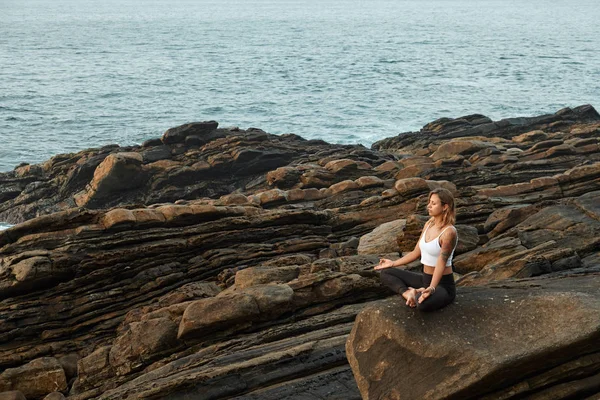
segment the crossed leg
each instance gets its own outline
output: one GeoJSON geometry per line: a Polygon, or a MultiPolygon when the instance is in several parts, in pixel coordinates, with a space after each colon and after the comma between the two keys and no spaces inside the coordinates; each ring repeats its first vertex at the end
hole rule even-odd
{"type": "Polygon", "coordinates": [[[395,292],[399,294],[406,300],[406,304],[410,307],[417,307],[417,293],[416,288],[423,287],[423,278],[422,274],[404,270],[397,268],[388,268],[381,271],[380,279],[383,284],[395,292]]]}

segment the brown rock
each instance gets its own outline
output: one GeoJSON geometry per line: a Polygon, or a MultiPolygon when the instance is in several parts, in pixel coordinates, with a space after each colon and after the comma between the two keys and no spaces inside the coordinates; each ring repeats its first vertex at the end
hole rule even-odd
{"type": "Polygon", "coordinates": [[[93,351],[91,354],[79,360],[78,365],[78,374],[76,384],[77,389],[75,394],[80,393],[94,387],[114,374],[109,362],[109,357],[111,346],[102,346],[93,351]]]}
{"type": "MultiPolygon", "coordinates": [[[[151,226],[155,226],[163,224],[166,220],[164,214],[154,209],[144,208],[146,209],[135,209],[131,211],[135,220],[135,224],[139,227],[151,226]]],[[[127,220],[129,218],[123,213],[123,217],[127,220]]],[[[130,221],[122,221],[124,222],[128,222],[130,221]]],[[[113,226],[112,224],[107,224],[113,226]]]]}
{"type": "Polygon", "coordinates": [[[422,165],[433,164],[433,160],[429,157],[421,156],[409,156],[399,161],[403,168],[408,168],[412,166],[418,165],[422,165]]]}
{"type": "Polygon", "coordinates": [[[274,257],[269,260],[262,263],[262,267],[284,267],[294,265],[298,265],[309,264],[314,261],[315,257],[313,255],[305,254],[293,254],[289,255],[286,255],[274,257]]]}
{"type": "Polygon", "coordinates": [[[232,193],[232,194],[221,196],[220,200],[222,201],[224,205],[235,205],[248,204],[248,197],[240,193],[232,193]]]}
{"type": "Polygon", "coordinates": [[[87,194],[87,198],[81,198],[77,205],[92,208],[98,206],[106,198],[117,195],[121,192],[137,188],[145,184],[147,176],[142,167],[143,160],[141,154],[132,152],[130,153],[123,153],[111,154],[105,158],[102,162],[96,169],[87,194]]]}
{"type": "MultiPolygon", "coordinates": [[[[155,209],[156,212],[162,214],[166,222],[171,223],[176,223],[180,221],[184,221],[193,217],[195,213],[192,207],[187,205],[163,205],[155,209]]],[[[217,207],[211,206],[206,206],[213,211],[215,211],[217,207]]]]}
{"type": "Polygon", "coordinates": [[[346,180],[341,182],[340,182],[333,185],[329,188],[333,194],[359,189],[359,185],[355,182],[351,180],[346,180]]]}
{"type": "MultiPolygon", "coordinates": [[[[101,220],[100,222],[105,229],[130,227],[134,225],[137,221],[136,216],[140,216],[143,224],[144,222],[144,217],[147,216],[150,220],[150,215],[156,215],[156,211],[140,212],[135,213],[131,210],[125,209],[113,209],[102,216],[101,220]]],[[[165,217],[161,215],[163,221],[165,217]]],[[[161,219],[158,216],[157,219],[161,219]]]]}
{"type": "Polygon", "coordinates": [[[6,369],[0,376],[0,391],[19,391],[29,398],[39,398],[55,391],[63,391],[67,389],[67,384],[65,374],[59,362],[54,357],[44,357],[32,361],[20,367],[6,369]]]}
{"type": "Polygon", "coordinates": [[[289,202],[304,201],[310,201],[319,200],[325,197],[323,193],[319,190],[315,188],[309,189],[292,189],[287,192],[286,197],[289,202]]]}
{"type": "Polygon", "coordinates": [[[394,161],[387,161],[374,168],[375,170],[383,172],[388,172],[396,170],[401,168],[401,166],[398,162],[394,161]]]}
{"type": "Polygon", "coordinates": [[[468,225],[456,225],[458,236],[458,241],[455,252],[455,256],[476,249],[480,241],[479,237],[478,232],[476,227],[468,225]]]}
{"type": "Polygon", "coordinates": [[[168,129],[162,136],[162,142],[166,144],[181,143],[185,141],[186,137],[193,135],[195,136],[202,137],[207,135],[218,127],[218,123],[215,121],[206,121],[202,122],[195,122],[186,124],[173,128],[168,129]]]}
{"type": "Polygon", "coordinates": [[[261,285],[269,283],[285,283],[297,278],[300,272],[300,268],[296,265],[286,265],[288,266],[266,267],[253,267],[244,269],[237,272],[235,276],[235,283],[237,288],[244,289],[252,286],[261,285]]]}
{"type": "Polygon", "coordinates": [[[399,194],[398,190],[397,190],[394,188],[390,189],[387,189],[383,191],[381,197],[384,198],[388,198],[398,196],[399,194]]]}
{"type": "MultiPolygon", "coordinates": [[[[322,259],[332,259],[338,256],[336,250],[329,248],[325,249],[324,249],[319,252],[319,258],[322,259]]],[[[319,272],[320,271],[324,269],[320,266],[318,266],[313,269],[312,267],[311,269],[311,273],[319,272]]]]}
{"type": "Polygon", "coordinates": [[[430,190],[426,180],[419,178],[406,178],[398,180],[395,184],[395,188],[398,192],[400,196],[402,196],[406,198],[415,196],[419,194],[428,193],[430,190]]]}
{"type": "Polygon", "coordinates": [[[147,164],[145,167],[154,172],[167,172],[179,169],[184,166],[180,162],[173,160],[160,160],[147,164]]]}
{"type": "Polygon", "coordinates": [[[577,153],[574,147],[567,144],[563,144],[556,146],[552,147],[545,152],[545,157],[548,158],[552,158],[567,155],[572,155],[577,153]]]}
{"type": "Polygon", "coordinates": [[[360,206],[366,207],[370,207],[376,204],[381,202],[383,200],[383,196],[371,196],[361,201],[360,206]]]}
{"type": "Polygon", "coordinates": [[[576,388],[581,378],[577,372],[590,361],[572,356],[585,348],[584,354],[596,354],[600,349],[598,339],[600,332],[600,300],[597,289],[600,284],[600,274],[568,280],[539,281],[535,287],[530,280],[497,287],[460,289],[455,303],[435,313],[419,313],[405,306],[398,297],[368,306],[359,314],[346,344],[347,356],[363,398],[368,399],[411,397],[420,399],[479,398],[493,399],[532,396],[544,388],[562,389],[563,381],[576,388]],[[398,365],[410,365],[402,374],[398,374],[398,365]]]}
{"type": "Polygon", "coordinates": [[[290,188],[297,184],[302,173],[297,168],[291,167],[280,167],[273,171],[268,172],[266,178],[269,185],[274,186],[278,188],[285,189],[290,188]]]}
{"type": "Polygon", "coordinates": [[[469,161],[465,159],[465,157],[459,155],[455,155],[449,158],[445,158],[435,161],[434,166],[436,168],[450,169],[462,167],[467,167],[471,165],[469,161]]]}
{"type": "Polygon", "coordinates": [[[544,131],[538,130],[534,130],[536,131],[527,132],[512,138],[512,141],[519,143],[535,142],[547,140],[548,136],[544,131]]]}
{"type": "Polygon", "coordinates": [[[5,260],[3,265],[0,270],[3,276],[0,280],[0,298],[9,297],[30,290],[36,287],[50,287],[69,278],[73,273],[70,266],[57,265],[50,258],[43,254],[32,252],[21,257],[5,260]]]}
{"type": "Polygon", "coordinates": [[[332,173],[326,170],[311,170],[302,174],[300,179],[304,188],[328,188],[332,184],[335,179],[335,174],[332,173]]]}
{"type": "Polygon", "coordinates": [[[360,239],[360,243],[358,247],[358,254],[362,255],[369,254],[383,254],[401,251],[398,245],[398,242],[403,235],[406,224],[406,220],[404,219],[397,220],[382,224],[370,233],[363,235],[360,239]]]}
{"type": "Polygon", "coordinates": [[[470,155],[481,150],[495,146],[491,143],[475,140],[452,140],[439,146],[437,150],[431,155],[431,160],[436,161],[443,159],[449,159],[455,156],[460,155],[458,156],[470,155]]]}
{"type": "Polygon", "coordinates": [[[431,170],[435,168],[434,163],[430,161],[429,163],[422,163],[406,167],[398,171],[394,176],[395,179],[400,180],[407,178],[419,177],[423,176],[431,170]]]}
{"type": "Polygon", "coordinates": [[[77,366],[78,362],[81,358],[78,354],[72,353],[61,357],[57,359],[65,372],[66,380],[69,381],[73,378],[77,376],[77,366]]]}
{"type": "Polygon", "coordinates": [[[518,158],[513,156],[506,155],[505,153],[501,155],[492,155],[481,159],[477,161],[470,161],[475,165],[487,167],[491,167],[504,164],[509,164],[513,163],[518,162],[518,158]]]}
{"type": "Polygon", "coordinates": [[[269,284],[267,285],[253,286],[245,290],[244,293],[253,297],[259,309],[261,319],[275,318],[288,311],[292,308],[292,303],[294,292],[291,287],[286,284],[269,284]]]}
{"type": "Polygon", "coordinates": [[[17,177],[34,176],[40,176],[44,173],[43,172],[42,168],[38,165],[32,165],[28,164],[23,166],[15,168],[15,174],[17,177]]]}
{"type": "Polygon", "coordinates": [[[548,149],[555,146],[561,145],[563,144],[563,140],[557,139],[552,139],[554,140],[549,140],[538,142],[532,146],[529,150],[531,152],[536,152],[542,150],[548,149]]]}
{"type": "Polygon", "coordinates": [[[159,303],[161,307],[164,307],[191,300],[216,296],[220,291],[219,287],[213,282],[193,282],[184,285],[170,292],[159,299],[159,303]]]}
{"type": "Polygon", "coordinates": [[[109,353],[109,361],[111,365],[119,375],[124,375],[144,365],[144,363],[164,350],[168,350],[176,346],[178,325],[168,318],[158,318],[131,323],[127,331],[116,339],[109,353]]]}
{"type": "MultiPolygon", "coordinates": [[[[455,271],[461,274],[466,274],[475,271],[479,271],[498,260],[516,253],[522,253],[527,250],[518,238],[505,238],[490,242],[469,252],[455,256],[453,260],[453,264],[455,271]]],[[[459,241],[461,236],[459,232],[459,241]]]]}
{"type": "Polygon", "coordinates": [[[142,157],[144,164],[152,163],[157,161],[171,158],[171,150],[169,146],[163,145],[160,139],[154,139],[154,141],[152,142],[142,144],[142,147],[150,147],[140,153],[142,157]],[[149,143],[152,146],[148,146],[149,143]],[[146,144],[146,146],[143,145],[146,144]]]}
{"type": "Polygon", "coordinates": [[[426,180],[427,184],[430,190],[431,191],[435,189],[443,188],[449,190],[455,197],[459,197],[459,193],[455,184],[449,181],[444,180],[440,181],[426,180]]]}
{"type": "Polygon", "coordinates": [[[262,205],[266,205],[274,203],[280,203],[286,201],[286,192],[279,189],[273,189],[268,191],[260,193],[258,196],[259,203],[262,205]]]}
{"type": "Polygon", "coordinates": [[[0,392],[0,400],[27,400],[23,393],[20,391],[7,391],[3,392],[0,392]]]}
{"type": "Polygon", "coordinates": [[[495,210],[488,218],[484,224],[484,228],[489,238],[495,237],[520,223],[539,210],[539,207],[529,204],[521,204],[519,205],[515,205],[509,206],[495,210]]]}
{"type": "MultiPolygon", "coordinates": [[[[184,312],[187,307],[191,304],[192,300],[184,301],[166,306],[150,312],[141,316],[141,318],[135,321],[133,317],[130,321],[126,319],[127,327],[123,332],[127,329],[129,329],[129,325],[134,322],[144,321],[162,319],[168,319],[174,322],[178,325],[184,312]]],[[[211,297],[215,296],[200,296],[194,299],[211,297]]],[[[214,295],[218,294],[218,292],[214,295]]]]}
{"type": "Polygon", "coordinates": [[[222,153],[212,154],[207,157],[207,161],[211,168],[219,169],[224,170],[233,163],[234,159],[230,154],[222,153]]]}
{"type": "Polygon", "coordinates": [[[358,164],[355,160],[347,159],[340,159],[328,162],[325,166],[325,168],[335,174],[340,173],[348,173],[354,171],[358,169],[358,164]]]}
{"type": "MultiPolygon", "coordinates": [[[[460,284],[468,286],[479,285],[515,277],[520,278],[534,276],[552,272],[552,263],[560,259],[572,256],[575,252],[571,249],[556,252],[557,244],[555,241],[548,241],[537,246],[513,253],[492,261],[486,265],[478,272],[465,276],[460,280],[460,284]]],[[[457,267],[457,273],[462,271],[457,267]]]]}
{"type": "Polygon", "coordinates": [[[65,396],[62,393],[58,392],[53,392],[44,397],[44,400],[65,400],[65,396]]]}
{"type": "Polygon", "coordinates": [[[364,188],[377,187],[384,186],[385,182],[381,179],[377,177],[373,176],[365,176],[358,178],[355,182],[357,183],[359,188],[364,188]]]}
{"type": "Polygon", "coordinates": [[[185,311],[179,327],[178,338],[183,340],[195,337],[201,337],[218,330],[229,328],[237,324],[250,322],[254,319],[258,319],[260,310],[253,296],[243,293],[232,293],[221,297],[209,298],[196,301],[190,304],[185,311]]]}
{"type": "Polygon", "coordinates": [[[480,195],[491,197],[500,197],[511,198],[511,202],[520,202],[525,203],[558,198],[562,197],[562,192],[558,179],[545,177],[546,178],[536,178],[527,183],[517,183],[510,185],[499,186],[495,188],[485,189],[481,189],[477,192],[480,195]]]}
{"type": "Polygon", "coordinates": [[[316,296],[317,301],[325,301],[339,298],[352,293],[360,292],[379,287],[379,283],[377,280],[365,278],[357,274],[349,274],[329,279],[316,285],[313,292],[316,296]]]}
{"type": "MultiPolygon", "coordinates": [[[[528,218],[516,227],[520,232],[519,237],[525,246],[531,248],[552,241],[559,243],[561,247],[574,249],[585,254],[594,246],[597,240],[596,232],[600,229],[599,215],[590,213],[595,213],[598,208],[593,206],[584,211],[580,207],[571,206],[551,206],[543,209],[528,218]]],[[[592,192],[581,197],[582,203],[599,202],[600,192],[592,192]]]]}
{"type": "Polygon", "coordinates": [[[567,183],[573,183],[579,181],[590,181],[599,177],[600,177],[600,161],[592,164],[575,167],[564,172],[564,174],[559,175],[556,177],[561,185],[565,185],[565,187],[567,183]]]}

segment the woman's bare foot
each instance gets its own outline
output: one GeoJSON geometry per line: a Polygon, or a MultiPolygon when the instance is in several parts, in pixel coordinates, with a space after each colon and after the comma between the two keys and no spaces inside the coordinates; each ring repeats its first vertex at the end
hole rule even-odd
{"type": "Polygon", "coordinates": [[[402,297],[407,300],[406,301],[406,305],[412,308],[416,307],[416,300],[417,290],[413,288],[410,288],[403,293],[402,292],[402,297]]]}

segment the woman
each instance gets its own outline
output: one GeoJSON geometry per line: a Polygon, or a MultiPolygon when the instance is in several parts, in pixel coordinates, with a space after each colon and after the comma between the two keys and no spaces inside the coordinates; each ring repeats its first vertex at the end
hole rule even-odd
{"type": "Polygon", "coordinates": [[[455,207],[453,195],[448,189],[439,188],[430,192],[427,209],[431,218],[425,225],[415,249],[394,262],[388,259],[381,259],[375,270],[382,270],[380,277],[383,284],[401,295],[405,299],[408,306],[415,307],[423,311],[431,311],[439,309],[449,304],[454,300],[456,292],[452,268],[452,260],[458,239],[456,228],[453,225],[455,221],[455,207]],[[400,266],[412,262],[420,257],[423,268],[423,274],[412,272],[394,267],[400,266]]]}

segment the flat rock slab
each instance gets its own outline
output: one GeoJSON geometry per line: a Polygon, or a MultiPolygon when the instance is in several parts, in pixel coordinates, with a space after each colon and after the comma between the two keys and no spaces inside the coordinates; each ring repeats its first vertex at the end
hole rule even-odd
{"type": "Polygon", "coordinates": [[[347,356],[364,399],[479,399],[487,396],[491,399],[536,396],[555,388],[566,396],[594,393],[594,379],[588,379],[600,373],[600,273],[574,277],[519,280],[487,287],[460,288],[455,303],[437,312],[423,313],[407,308],[398,296],[368,306],[359,314],[346,344],[347,356]]]}

